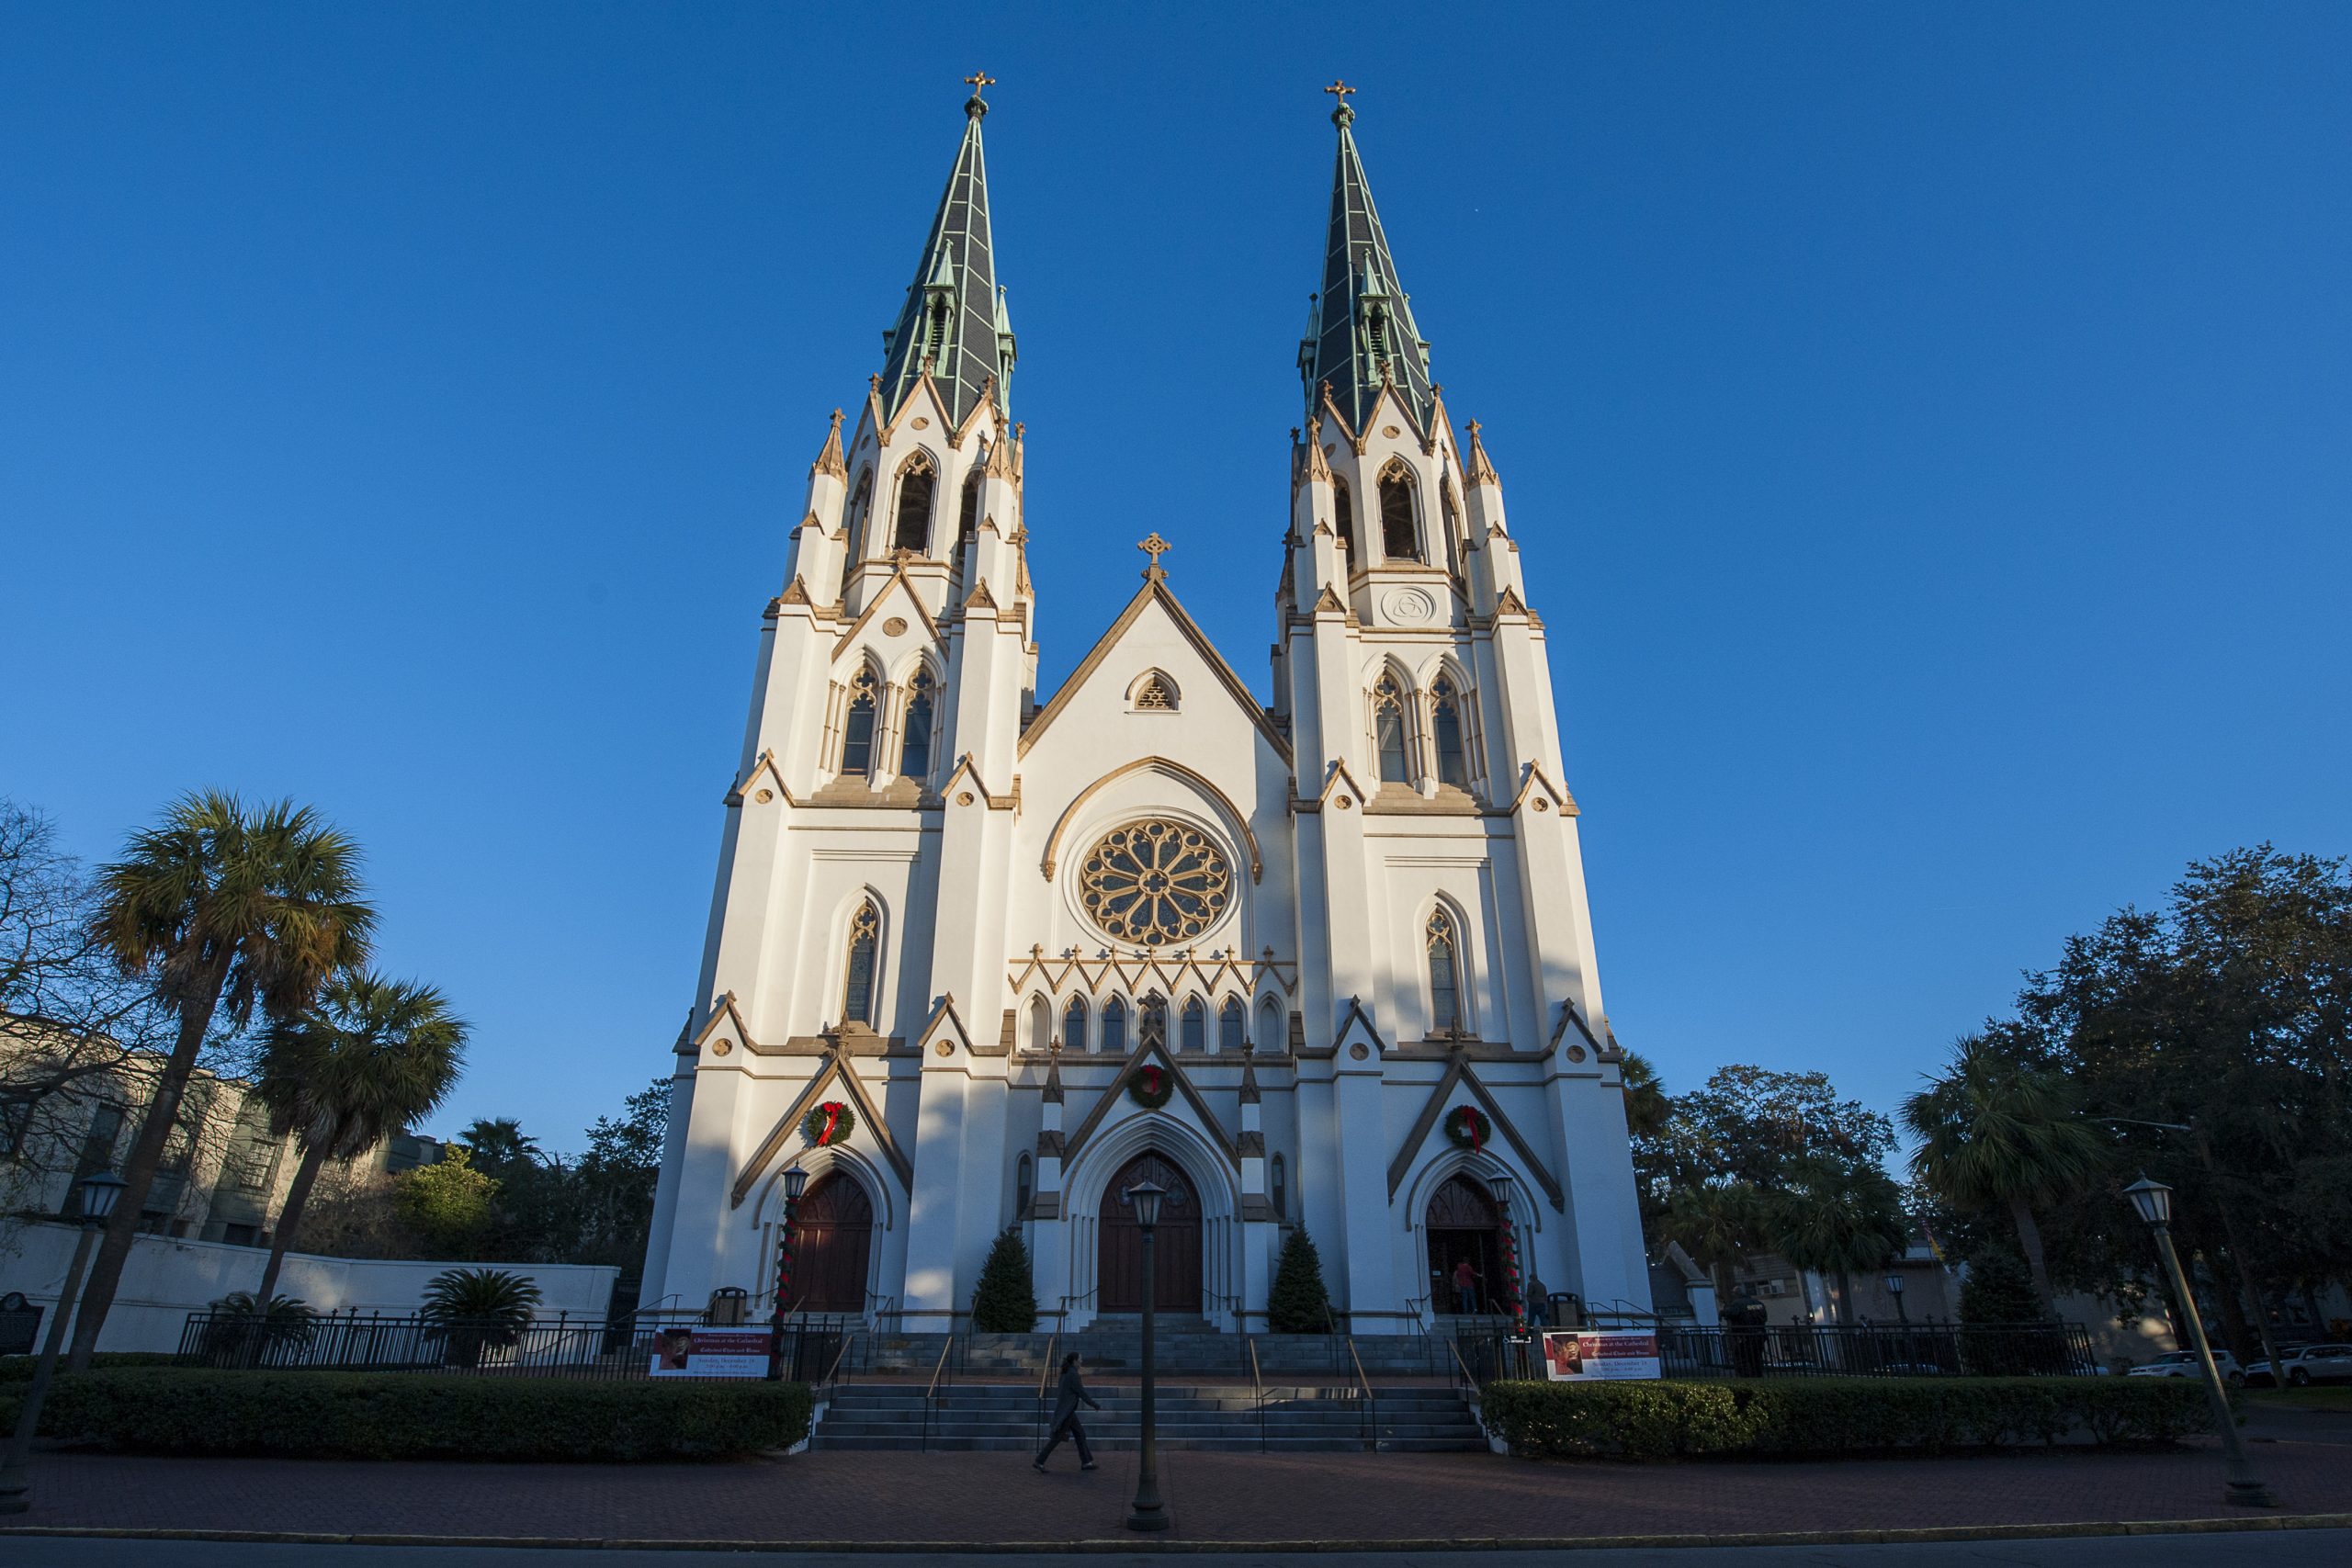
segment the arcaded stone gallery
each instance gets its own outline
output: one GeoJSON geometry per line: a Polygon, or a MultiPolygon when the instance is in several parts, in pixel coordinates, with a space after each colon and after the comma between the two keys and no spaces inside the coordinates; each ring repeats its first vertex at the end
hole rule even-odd
{"type": "MultiPolygon", "coordinates": [[[[1471,1263],[1478,1312],[1506,1307],[1505,1223],[1531,1275],[1597,1309],[1649,1306],[1615,1040],[1603,1012],[1573,800],[1562,763],[1543,620],[1529,604],[1499,481],[1474,422],[1456,434],[1370,194],[1342,95],[1322,285],[1295,355],[1303,394],[1287,495],[1237,493],[1239,513],[1262,513],[1274,649],[1263,697],[1210,644],[1178,597],[1236,592],[1237,568],[1189,557],[1172,518],[1142,541],[1141,582],[1058,690],[1041,694],[1030,553],[1100,547],[1023,523],[1024,429],[1013,417],[1015,340],[996,267],[978,96],[906,299],[865,398],[823,438],[760,645],[749,727],[730,786],[709,933],[684,1034],[642,1300],[692,1305],[736,1287],[766,1310],[787,1168],[802,1169],[793,1305],[918,1332],[958,1327],[994,1238],[1020,1226],[1048,1327],[1141,1308],[1140,1246],[1126,1189],[1148,1178],[1169,1189],[1158,1239],[1157,1307],[1230,1331],[1262,1330],[1275,1258],[1289,1231],[1305,1227],[1353,1334],[1415,1333],[1458,1308],[1456,1266],[1471,1263]]],[[[1287,344],[1234,344],[1232,361],[1278,375],[1287,344]]]]}

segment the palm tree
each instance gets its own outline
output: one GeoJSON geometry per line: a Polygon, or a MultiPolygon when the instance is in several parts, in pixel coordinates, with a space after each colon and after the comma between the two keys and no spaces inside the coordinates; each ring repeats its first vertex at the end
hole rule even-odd
{"type": "Polygon", "coordinates": [[[1672,1109],[1653,1064],[1638,1053],[1626,1052],[1620,1067],[1628,1131],[1635,1139],[1654,1134],[1663,1128],[1672,1109]]]}
{"type": "Polygon", "coordinates": [[[434,987],[392,981],[372,973],[345,971],[328,981],[315,1005],[296,1018],[275,1024],[266,1034],[256,1095],[270,1112],[274,1131],[293,1133],[302,1155],[273,1232],[269,1255],[255,1298],[269,1300],[316,1179],[326,1159],[353,1159],[430,1112],[447,1096],[461,1070],[468,1026],[451,1014],[441,992],[434,987]]]}
{"type": "Polygon", "coordinates": [[[1901,1120],[1921,1141],[1910,1158],[1913,1171],[1925,1186],[1958,1208],[2008,1212],[2043,1312],[2052,1310],[2052,1296],[2044,1248],[2033,1210],[2081,1191],[2099,1171],[2106,1148],[2095,1130],[2075,1115],[2072,1089],[2058,1074],[2018,1060],[1981,1033],[1959,1040],[1951,1067],[1905,1101],[1901,1120]]]}
{"type": "Polygon", "coordinates": [[[543,1293],[534,1279],[506,1270],[459,1268],[443,1271],[427,1283],[422,1314],[443,1343],[447,1364],[467,1368],[478,1366],[482,1350],[514,1345],[533,1320],[543,1293]]]}
{"type": "Polygon", "coordinates": [[[456,1141],[467,1147],[481,1166],[498,1167],[540,1158],[541,1152],[536,1139],[524,1133],[516,1118],[477,1119],[462,1130],[456,1141]]]}
{"type": "Polygon", "coordinates": [[[1770,1201],[1768,1224],[1770,1244],[1798,1269],[1832,1275],[1838,1285],[1838,1317],[1840,1324],[1849,1320],[1853,1300],[1852,1273],[1878,1269],[1903,1250],[1907,1235],[1898,1188],[1890,1177],[1875,1165],[1804,1159],[1794,1163],[1770,1201]]]}
{"type": "Polygon", "coordinates": [[[85,1368],[109,1308],[199,1050],[217,1020],[242,1029],[257,1010],[271,1021],[291,1019],[307,1006],[331,974],[365,959],[375,912],[361,896],[357,846],[307,808],[283,801],[248,810],[237,795],[209,792],[185,796],[167,808],[160,824],[132,834],[123,860],[101,868],[92,938],[126,976],[146,979],[177,1017],[177,1031],[122,1173],[126,1185],[98,1252],[76,1321],[71,1367],[85,1368]]]}
{"type": "Polygon", "coordinates": [[[1765,1193],[1755,1185],[1740,1180],[1676,1188],[1669,1198],[1658,1223],[1660,1237],[1679,1245],[1713,1277],[1719,1310],[1732,1301],[1731,1269],[1739,1257],[1756,1246],[1767,1222],[1765,1193]]]}

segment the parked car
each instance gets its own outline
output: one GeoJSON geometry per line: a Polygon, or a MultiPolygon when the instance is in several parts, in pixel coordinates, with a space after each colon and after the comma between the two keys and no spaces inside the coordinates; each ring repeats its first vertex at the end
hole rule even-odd
{"type": "MultiPolygon", "coordinates": [[[[2201,1376],[2197,1358],[2192,1352],[2175,1351],[2129,1370],[2128,1376],[2176,1377],[2191,1378],[2201,1376]]],[[[2225,1383],[2233,1387],[2244,1386],[2247,1376],[2229,1350],[2216,1348],[2212,1353],[2216,1368],[2225,1383]]]]}
{"type": "MultiPolygon", "coordinates": [[[[2279,1359],[2285,1373],[2284,1382],[2291,1386],[2309,1386],[2315,1383],[2352,1382],[2352,1344],[2325,1343],[2282,1349],[2279,1359]]],[[[2278,1387],[2278,1382],[2267,1359],[2249,1363],[2245,1370],[2248,1383],[2278,1387]]]]}

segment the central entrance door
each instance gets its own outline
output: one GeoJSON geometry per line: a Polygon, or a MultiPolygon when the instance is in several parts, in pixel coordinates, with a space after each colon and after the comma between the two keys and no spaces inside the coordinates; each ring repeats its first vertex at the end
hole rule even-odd
{"type": "Polygon", "coordinates": [[[796,1210],[794,1287],[800,1309],[815,1313],[863,1313],[865,1303],[872,1224],[871,1201],[857,1180],[837,1171],[825,1173],[808,1186],[796,1210]]]}
{"type": "Polygon", "coordinates": [[[1465,1261],[1471,1266],[1478,1312],[1499,1313],[1504,1296],[1498,1215],[1491,1198],[1469,1179],[1457,1174],[1443,1183],[1432,1196],[1426,1215],[1430,1296],[1436,1312],[1451,1314],[1460,1312],[1455,1269],[1465,1261]]]}
{"type": "Polygon", "coordinates": [[[1139,1312],[1143,1305],[1142,1235],[1132,1202],[1125,1198],[1126,1189],[1148,1180],[1167,1190],[1155,1235],[1156,1309],[1193,1314],[1202,1311],[1201,1207],[1193,1185],[1175,1163],[1154,1150],[1136,1156],[1114,1176],[1104,1192],[1098,1216],[1099,1310],[1108,1313],[1139,1312]]]}

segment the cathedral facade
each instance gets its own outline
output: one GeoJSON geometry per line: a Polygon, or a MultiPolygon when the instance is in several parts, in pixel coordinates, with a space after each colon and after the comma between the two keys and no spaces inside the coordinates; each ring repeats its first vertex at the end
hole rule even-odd
{"type": "Polygon", "coordinates": [[[1602,1010],[1573,800],[1565,781],[1545,644],[1478,424],[1453,429],[1369,191],[1342,95],[1323,284],[1297,352],[1305,413],[1292,437],[1288,513],[1267,507],[1269,558],[1280,546],[1270,701],[1237,674],[1181,604],[1153,534],[1139,588],[1057,691],[1036,690],[1038,618],[1023,507],[1024,431],[1010,417],[1016,349],[994,258],[978,94],[911,288],[854,421],[835,411],[763,630],[693,1014],[676,1046],[674,1098],[641,1300],[691,1306],[730,1286],[769,1307],[788,1168],[805,1171],[788,1304],[930,1332],[961,1326],[993,1239],[1019,1226],[1046,1324],[1069,1329],[1143,1304],[1131,1185],[1165,1186],[1156,1304],[1228,1330],[1262,1330],[1278,1250],[1298,1226],[1318,1245],[1334,1304],[1355,1334],[1417,1332],[1463,1305],[1454,1278],[1467,1261],[1476,1311],[1509,1309],[1505,1225],[1530,1276],[1599,1310],[1649,1307],[1616,1043],[1602,1010]]]}

